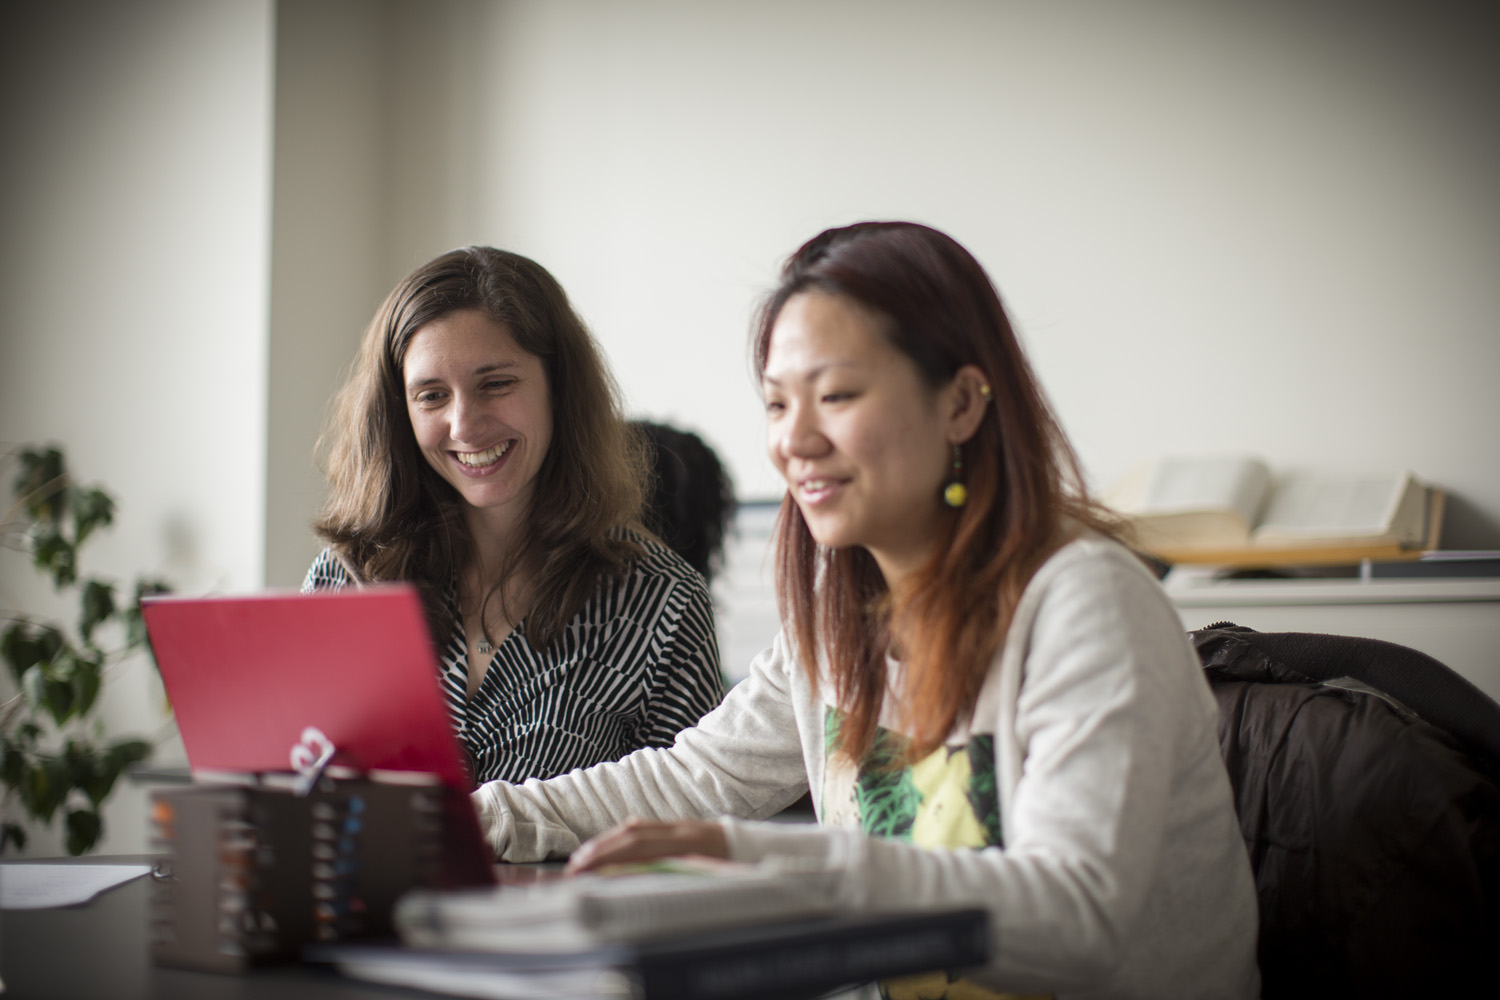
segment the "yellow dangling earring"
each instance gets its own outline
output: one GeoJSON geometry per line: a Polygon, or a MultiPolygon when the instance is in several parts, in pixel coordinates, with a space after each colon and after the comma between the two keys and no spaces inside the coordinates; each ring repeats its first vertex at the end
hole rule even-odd
{"type": "Polygon", "coordinates": [[[959,446],[956,443],[953,447],[953,480],[946,485],[943,491],[943,501],[949,507],[955,509],[963,508],[967,501],[967,489],[962,481],[962,473],[963,465],[959,446]]]}

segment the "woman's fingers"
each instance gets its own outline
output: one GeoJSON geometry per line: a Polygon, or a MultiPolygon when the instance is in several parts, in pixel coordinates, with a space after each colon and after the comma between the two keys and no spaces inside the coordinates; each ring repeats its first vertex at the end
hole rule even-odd
{"type": "Polygon", "coordinates": [[[698,855],[720,858],[728,857],[728,847],[722,828],[718,823],[701,821],[658,822],[632,819],[587,841],[572,854],[566,869],[569,873],[582,872],[609,864],[642,861],[671,856],[698,855]]]}

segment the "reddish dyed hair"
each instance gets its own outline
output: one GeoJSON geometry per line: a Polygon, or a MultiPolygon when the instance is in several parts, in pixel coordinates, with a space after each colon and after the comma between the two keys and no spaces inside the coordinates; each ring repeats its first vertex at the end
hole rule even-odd
{"type": "Polygon", "coordinates": [[[892,596],[871,554],[859,547],[831,549],[817,545],[790,493],[783,500],[775,533],[778,609],[795,642],[801,666],[817,686],[820,651],[843,718],[836,748],[857,760],[872,748],[887,683],[885,654],[898,649],[904,666],[897,714],[910,738],[903,760],[916,760],[937,748],[973,707],[1025,586],[1042,563],[1082,525],[1114,535],[1108,515],[1089,500],[1074,453],[1023,352],[995,287],[974,257],[951,237],[932,228],[908,222],[866,222],[823,232],[793,253],[759,312],[753,334],[753,362],[757,376],[763,376],[778,315],[793,296],[814,290],[850,299],[883,318],[882,333],[912,362],[933,392],[946,385],[965,364],[984,371],[994,396],[973,436],[961,446],[968,500],[962,509],[948,510],[942,536],[907,592],[892,596]]]}

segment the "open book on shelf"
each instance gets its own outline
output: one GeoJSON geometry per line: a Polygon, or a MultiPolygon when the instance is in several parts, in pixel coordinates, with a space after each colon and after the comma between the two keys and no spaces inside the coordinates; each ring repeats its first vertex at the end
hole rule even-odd
{"type": "Polygon", "coordinates": [[[1440,528],[1443,496],[1407,471],[1369,475],[1301,473],[1275,477],[1264,461],[1251,456],[1169,457],[1141,466],[1112,486],[1104,501],[1127,519],[1136,548],[1169,562],[1235,565],[1301,565],[1351,563],[1367,559],[1414,559],[1425,549],[1436,548],[1440,528]]]}

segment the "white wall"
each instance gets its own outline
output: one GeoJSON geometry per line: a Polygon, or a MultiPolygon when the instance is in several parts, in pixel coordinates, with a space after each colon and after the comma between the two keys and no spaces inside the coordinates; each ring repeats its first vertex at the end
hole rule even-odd
{"type": "Polygon", "coordinates": [[[296,587],[321,546],[310,530],[326,491],[313,455],[332,392],[342,383],[365,327],[389,288],[418,264],[460,244],[489,241],[476,223],[481,192],[498,178],[477,176],[475,60],[484,56],[484,37],[474,33],[484,5],[459,0],[299,0],[279,4],[277,22],[270,372],[271,392],[266,580],[272,587],[296,587]]]}
{"type": "Polygon", "coordinates": [[[1500,546],[1500,466],[1491,437],[1499,423],[1500,199],[1500,157],[1491,4],[1067,2],[859,2],[722,4],[600,1],[589,3],[490,3],[464,44],[485,48],[464,86],[479,91],[469,135],[425,156],[479,157],[467,173],[481,179],[466,234],[532,254],[559,275],[606,346],[636,411],[697,426],[728,454],[745,495],[770,496],[778,487],[760,452],[758,408],[744,358],[747,315],[784,255],[824,226],[868,218],[913,218],[950,230],[990,267],[1093,479],[1102,486],[1137,460],[1159,451],[1255,450],[1282,468],[1414,469],[1451,490],[1448,544],[1500,546]]]}
{"type": "MultiPolygon", "coordinates": [[[[1493,5],[1476,3],[1185,3],[1154,0],[695,3],[688,0],[369,0],[72,2],[12,4],[0,49],[0,440],[60,440],[83,477],[105,481],[121,499],[120,525],[95,550],[91,567],[122,579],[142,570],[171,574],[187,592],[296,585],[316,545],[306,527],[322,490],[309,453],[326,400],[381,294],[415,263],[463,242],[490,242],[532,255],[558,274],[605,345],[635,412],[696,427],[728,456],[743,496],[775,495],[744,351],[749,311],[787,253],[824,226],[868,218],[915,218],[952,231],[991,269],[1093,478],[1102,485],[1136,459],[1161,450],[1255,449],[1281,467],[1411,468],[1451,489],[1449,545],[1500,547],[1500,467],[1491,438],[1500,421],[1500,334],[1500,116],[1494,115],[1493,5]]],[[[24,566],[0,552],[1,604],[33,600],[24,566]]],[[[129,720],[151,723],[146,679],[129,688],[129,720]]]]}
{"type": "MultiPolygon", "coordinates": [[[[6,445],[56,441],[81,479],[105,484],[119,502],[115,527],[85,550],[84,569],[126,586],[140,572],[167,576],[185,591],[256,589],[263,583],[266,410],[266,313],[268,246],[271,4],[260,0],[205,5],[194,0],[139,0],[130,4],[47,2],[9,4],[0,52],[0,221],[0,439],[6,445]]],[[[154,671],[140,661],[110,676],[104,691],[102,715],[113,732],[165,737],[164,756],[182,753],[158,727],[165,715],[154,671]]],[[[72,604],[59,608],[19,554],[0,551],[0,608],[75,614],[72,604]]],[[[144,792],[124,786],[108,818],[103,851],[141,851],[145,844],[144,792]]],[[[32,853],[48,853],[58,842],[39,838],[32,853]]],[[[13,467],[4,466],[7,498],[13,467]]]]}
{"type": "MultiPolygon", "coordinates": [[[[301,2],[285,10],[336,9],[350,38],[381,22],[378,84],[362,88],[329,71],[356,114],[380,116],[381,197],[347,232],[361,239],[378,216],[385,288],[417,262],[464,242],[494,243],[534,256],[558,275],[605,346],[635,413],[696,427],[727,456],[744,497],[780,492],[761,450],[759,409],[744,350],[749,313],[787,253],[823,227],[864,218],[913,218],[950,230],[990,267],[1096,487],[1155,452],[1257,451],[1281,469],[1413,470],[1449,489],[1447,546],[1500,547],[1500,470],[1488,430],[1500,424],[1500,396],[1489,385],[1500,366],[1500,193],[1500,122],[1488,99],[1500,82],[1485,45],[1497,23],[1490,4],[1448,1],[1424,5],[1327,0],[1233,3],[1091,0],[1064,3],[956,2],[602,0],[393,3],[301,2]]],[[[272,447],[272,469],[285,464],[302,506],[270,530],[269,582],[294,585],[316,545],[304,529],[322,487],[305,454],[313,432],[303,422],[294,448],[272,447]]],[[[358,298],[360,319],[322,333],[349,345],[373,307],[335,282],[337,310],[358,298]]],[[[304,154],[349,131],[348,115],[327,114],[304,154]]],[[[322,180],[324,201],[348,198],[337,173],[322,180]]],[[[300,420],[322,402],[306,378],[300,420]]],[[[337,367],[321,361],[321,378],[336,382],[337,367]]],[[[337,33],[322,49],[336,63],[337,33]]]]}
{"type": "Polygon", "coordinates": [[[266,581],[281,588],[297,585],[320,547],[309,530],[324,495],[322,477],[314,462],[314,450],[329,399],[354,355],[362,330],[396,276],[387,266],[389,170],[386,141],[390,134],[388,68],[389,17],[386,4],[352,0],[303,0],[279,5],[276,19],[269,376],[266,581]]]}

